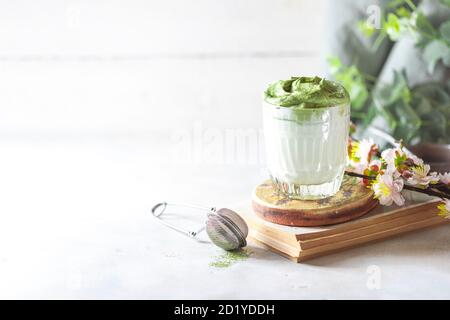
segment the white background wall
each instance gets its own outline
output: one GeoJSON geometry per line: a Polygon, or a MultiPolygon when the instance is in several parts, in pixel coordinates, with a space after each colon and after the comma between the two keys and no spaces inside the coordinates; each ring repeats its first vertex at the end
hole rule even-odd
{"type": "Polygon", "coordinates": [[[318,52],[321,43],[324,1],[288,0],[234,0],[102,1],[98,0],[82,1],[12,1],[0,0],[0,136],[43,136],[50,139],[81,134],[94,135],[115,134],[142,137],[145,133],[160,132],[165,133],[198,120],[218,128],[236,128],[258,127],[260,123],[260,105],[262,92],[269,82],[294,75],[311,75],[320,73],[318,52]]]}

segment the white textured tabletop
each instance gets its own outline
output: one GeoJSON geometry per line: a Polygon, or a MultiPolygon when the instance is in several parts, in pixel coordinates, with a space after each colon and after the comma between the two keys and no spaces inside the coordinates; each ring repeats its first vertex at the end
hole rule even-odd
{"type": "MultiPolygon", "coordinates": [[[[297,264],[249,243],[249,257],[228,264],[221,250],[209,244],[196,242],[160,225],[149,216],[149,207],[159,200],[189,201],[201,204],[223,204],[247,199],[252,187],[264,175],[258,170],[251,170],[237,166],[219,166],[201,167],[175,164],[164,148],[164,139],[134,142],[112,137],[97,141],[47,142],[1,142],[1,203],[2,221],[0,228],[0,298],[184,298],[230,299],[253,298],[293,299],[378,298],[450,298],[450,278],[448,264],[450,257],[450,229],[444,227],[416,233],[321,258],[302,264],[297,264]]],[[[191,217],[199,222],[202,217],[191,217]]]]}

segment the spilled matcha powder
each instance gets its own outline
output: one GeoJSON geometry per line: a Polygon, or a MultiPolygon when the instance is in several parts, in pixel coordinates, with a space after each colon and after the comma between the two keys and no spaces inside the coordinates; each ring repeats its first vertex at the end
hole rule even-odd
{"type": "Polygon", "coordinates": [[[242,249],[238,250],[232,251],[227,251],[222,254],[219,256],[215,257],[215,261],[214,261],[209,264],[211,267],[222,268],[227,268],[236,263],[240,261],[246,260],[252,253],[252,252],[246,249],[242,249]]]}
{"type": "Polygon", "coordinates": [[[314,108],[326,108],[332,106],[342,105],[350,103],[349,95],[343,86],[338,83],[318,77],[293,77],[288,80],[281,80],[270,85],[265,92],[265,101],[270,104],[283,107],[293,107],[301,109],[314,108]]]}

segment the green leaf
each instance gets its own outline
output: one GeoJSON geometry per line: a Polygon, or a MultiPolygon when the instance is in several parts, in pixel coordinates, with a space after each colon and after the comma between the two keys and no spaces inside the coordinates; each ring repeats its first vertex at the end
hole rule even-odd
{"type": "Polygon", "coordinates": [[[409,103],[411,95],[405,73],[404,72],[394,71],[394,80],[392,84],[384,84],[374,91],[374,100],[376,100],[377,107],[382,108],[387,107],[399,101],[403,101],[409,103]]]}
{"type": "Polygon", "coordinates": [[[417,15],[415,23],[418,30],[427,37],[429,38],[433,38],[437,36],[437,31],[426,16],[421,12],[419,11],[417,15]]]}
{"type": "Polygon", "coordinates": [[[376,107],[372,104],[371,104],[366,111],[366,113],[362,122],[362,126],[365,127],[366,127],[372,123],[378,114],[377,111],[376,107]]]}
{"type": "Polygon", "coordinates": [[[391,13],[389,13],[387,19],[383,24],[383,28],[388,35],[391,40],[393,41],[397,41],[400,37],[400,23],[399,19],[395,14],[391,13]]]}
{"type": "Polygon", "coordinates": [[[430,135],[426,138],[428,138],[430,142],[435,142],[442,139],[446,137],[447,133],[447,118],[443,113],[436,109],[435,109],[423,116],[423,124],[422,131],[426,131],[430,135]]]}
{"type": "Polygon", "coordinates": [[[396,138],[403,138],[408,141],[417,135],[417,131],[419,130],[421,121],[418,115],[410,105],[412,98],[412,94],[409,88],[405,72],[396,71],[394,74],[394,78],[393,83],[389,84],[380,85],[377,89],[373,91],[373,100],[376,108],[394,134],[396,138]]]}
{"type": "Polygon", "coordinates": [[[416,135],[421,126],[422,121],[410,104],[401,102],[392,107],[393,112],[398,120],[397,125],[394,132],[394,136],[399,139],[403,139],[407,142],[411,141],[416,135]]]}
{"type": "Polygon", "coordinates": [[[339,58],[335,57],[328,58],[328,63],[331,69],[331,73],[337,81],[339,81],[346,89],[349,93],[352,103],[352,109],[356,110],[360,110],[364,107],[366,102],[370,95],[368,90],[364,76],[358,69],[356,66],[347,67],[343,65],[339,58]]]}
{"type": "Polygon", "coordinates": [[[352,103],[352,107],[357,110],[361,110],[364,107],[365,103],[369,97],[369,93],[365,85],[359,84],[351,86],[349,93],[352,103]]]}
{"type": "Polygon", "coordinates": [[[387,109],[380,109],[382,110],[378,110],[378,112],[382,118],[386,121],[387,126],[389,130],[387,131],[391,134],[393,134],[394,131],[397,126],[397,120],[395,116],[387,109]]]}
{"type": "Polygon", "coordinates": [[[440,1],[442,4],[450,7],[450,0],[440,0],[440,1]]]}
{"type": "Polygon", "coordinates": [[[402,5],[407,1],[404,0],[392,0],[388,2],[387,7],[391,9],[395,8],[402,5]]]}
{"type": "Polygon", "coordinates": [[[433,41],[426,37],[424,37],[419,35],[418,39],[416,43],[416,46],[419,48],[423,49],[431,42],[433,41]]]}
{"type": "Polygon", "coordinates": [[[433,108],[431,103],[428,99],[424,98],[421,98],[414,102],[416,112],[421,116],[427,115],[428,113],[432,112],[433,108]]]}
{"type": "Polygon", "coordinates": [[[416,111],[422,120],[422,124],[417,136],[419,137],[421,142],[441,142],[448,143],[450,130],[449,126],[450,114],[450,96],[443,84],[436,82],[434,83],[428,83],[417,86],[412,90],[413,100],[411,105],[416,111]]]}
{"type": "Polygon", "coordinates": [[[396,10],[396,14],[400,17],[406,18],[410,18],[411,16],[411,11],[405,8],[406,7],[401,7],[396,10]]]}
{"type": "Polygon", "coordinates": [[[439,60],[442,59],[446,58],[450,54],[450,50],[447,45],[443,42],[439,40],[435,40],[431,42],[425,47],[425,49],[423,55],[426,62],[428,66],[428,72],[433,73],[436,65],[439,60]]]}
{"type": "Polygon", "coordinates": [[[445,40],[450,42],[450,20],[441,24],[440,28],[440,32],[442,36],[445,40]]]}
{"type": "Polygon", "coordinates": [[[358,22],[358,27],[361,32],[368,38],[369,38],[375,33],[376,29],[372,26],[367,23],[367,21],[363,20],[358,22]]]}
{"type": "Polygon", "coordinates": [[[450,96],[446,89],[441,83],[435,82],[437,83],[428,83],[418,86],[413,89],[413,95],[418,98],[423,98],[437,104],[450,104],[450,96]]]}
{"type": "Polygon", "coordinates": [[[331,56],[327,58],[327,61],[330,68],[330,73],[334,76],[338,73],[342,66],[342,63],[339,57],[333,56],[331,56]]]}

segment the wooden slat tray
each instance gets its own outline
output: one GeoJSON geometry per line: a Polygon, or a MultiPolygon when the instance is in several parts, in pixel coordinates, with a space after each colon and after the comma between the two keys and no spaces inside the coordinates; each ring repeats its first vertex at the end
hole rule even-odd
{"type": "Polygon", "coordinates": [[[254,213],[250,203],[233,207],[246,221],[250,229],[249,237],[272,250],[298,262],[333,253],[371,242],[385,239],[408,232],[420,230],[449,223],[449,220],[437,216],[436,200],[434,200],[423,203],[410,203],[403,207],[379,207],[358,219],[345,223],[319,227],[292,227],[279,225],[263,220],[254,213]]]}

